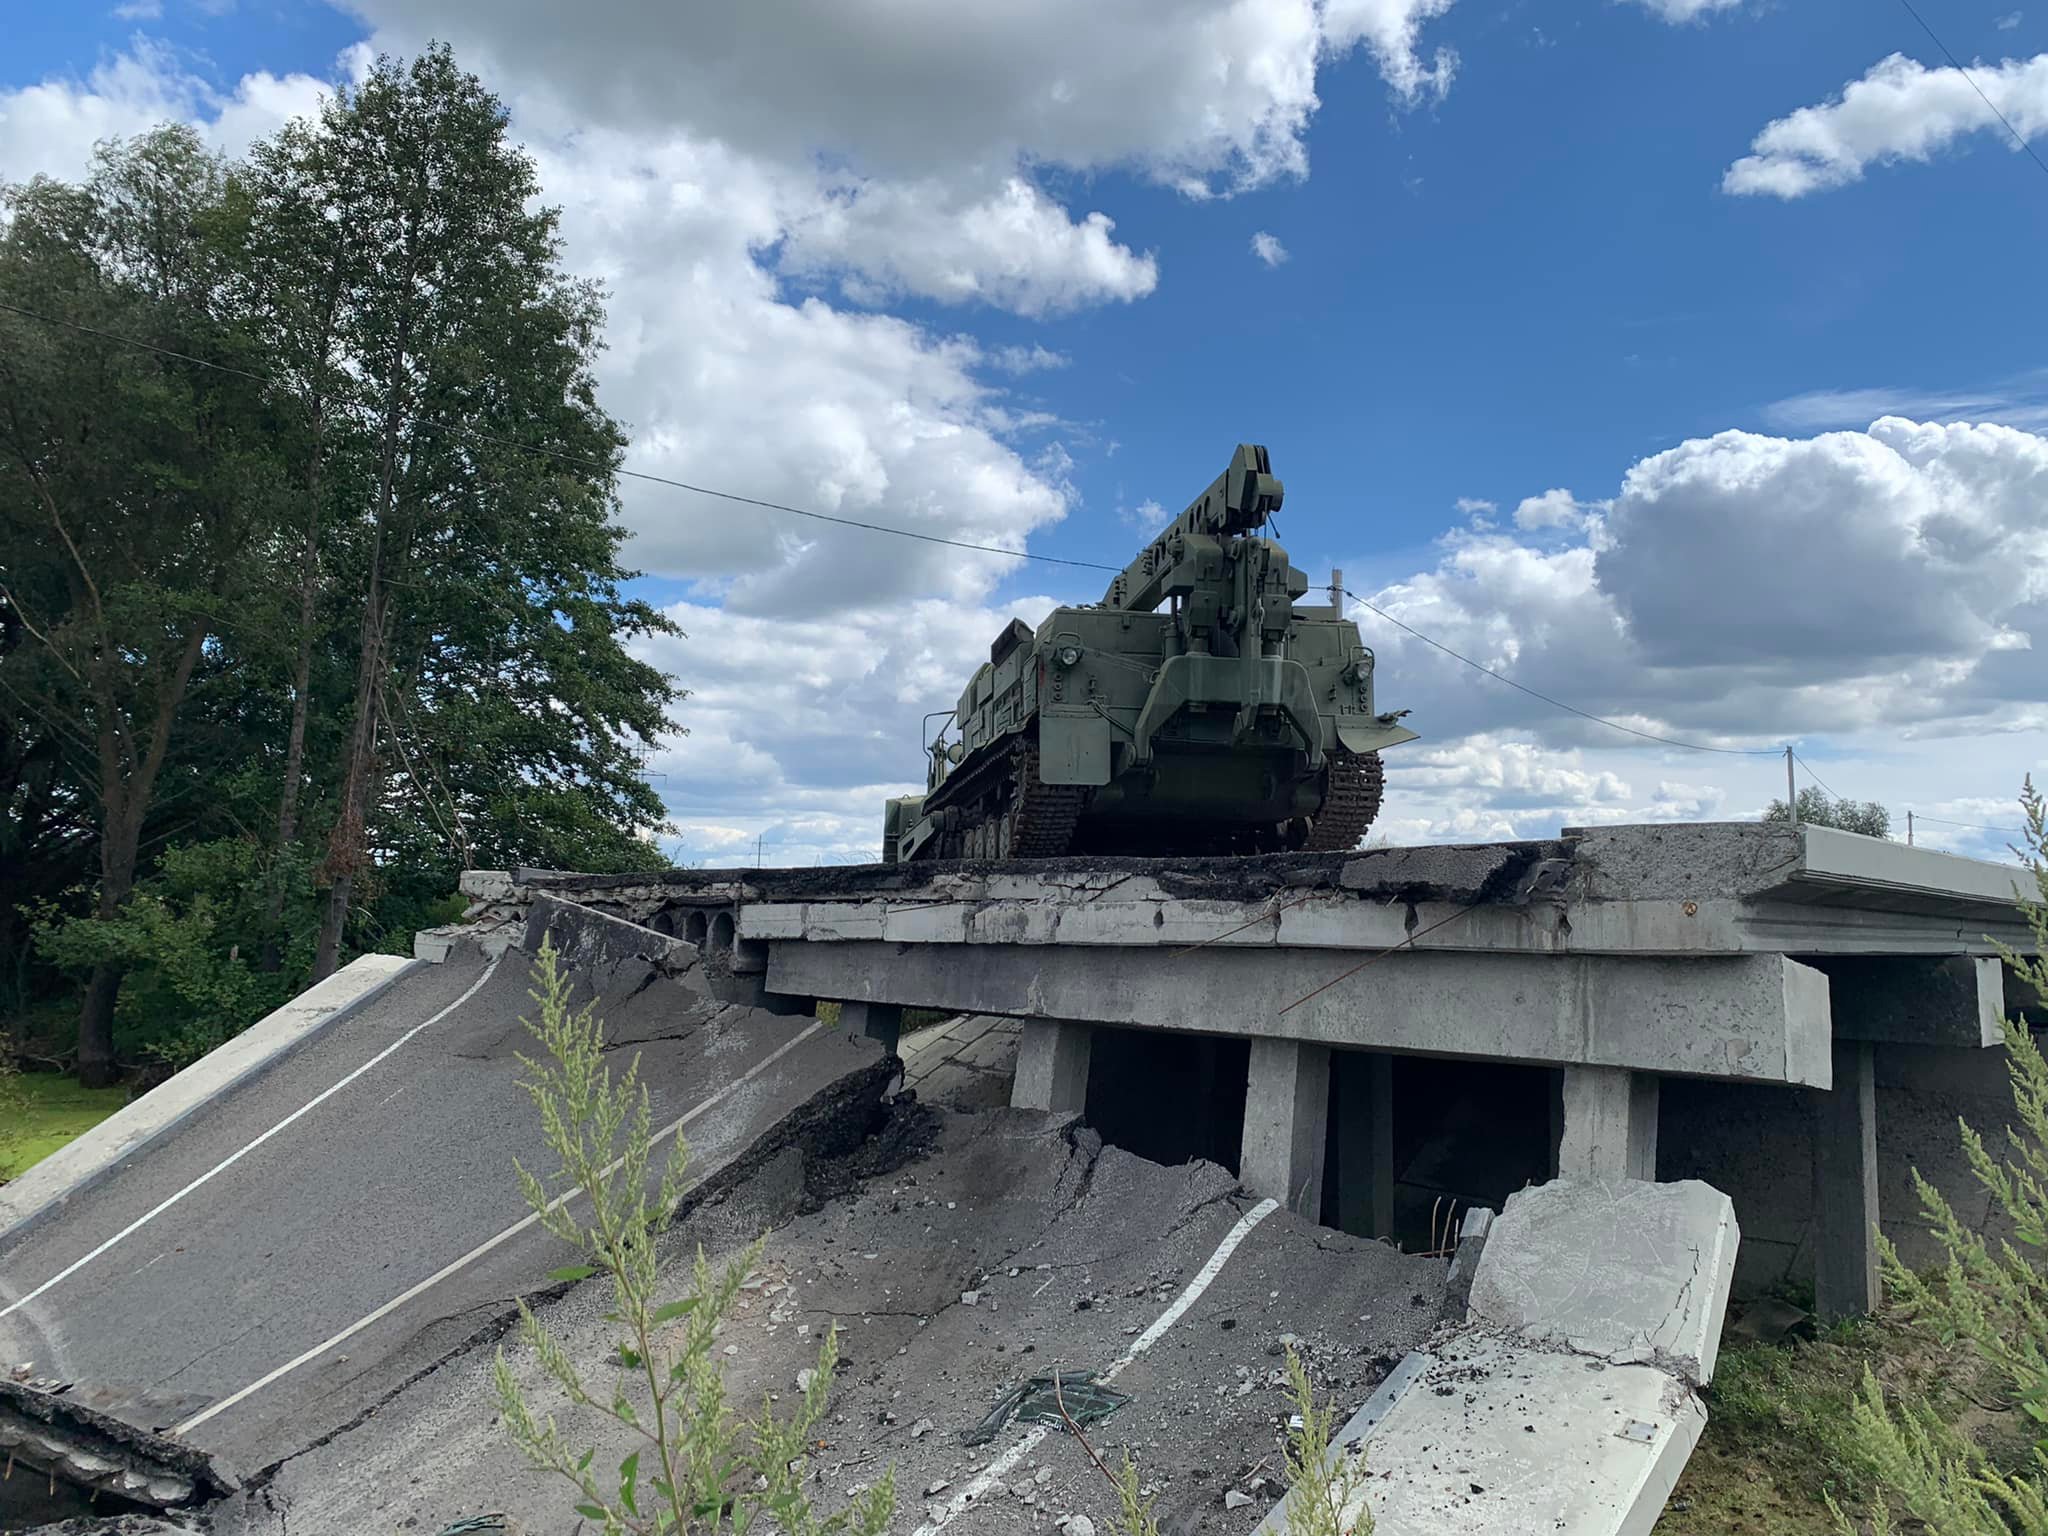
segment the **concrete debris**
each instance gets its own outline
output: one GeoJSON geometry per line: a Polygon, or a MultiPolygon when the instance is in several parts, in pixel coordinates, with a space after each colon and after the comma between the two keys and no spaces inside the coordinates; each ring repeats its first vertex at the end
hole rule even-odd
{"type": "Polygon", "coordinates": [[[1532,1342],[1557,1344],[1608,1362],[1655,1364],[1697,1387],[1711,1381],[1740,1236],[1731,1203],[1723,1193],[1699,1181],[1669,1183],[1559,1179],[1512,1194],[1492,1226],[1474,1276],[1470,1302],[1473,1317],[1532,1342]]]}
{"type": "Polygon", "coordinates": [[[158,1510],[193,1504],[230,1492],[236,1485],[203,1452],[22,1382],[0,1378],[0,1457],[97,1494],[108,1494],[158,1510]]]}

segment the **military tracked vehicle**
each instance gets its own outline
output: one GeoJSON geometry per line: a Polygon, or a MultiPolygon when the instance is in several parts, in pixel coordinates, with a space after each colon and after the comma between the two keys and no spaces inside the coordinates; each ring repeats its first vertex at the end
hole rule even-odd
{"type": "Polygon", "coordinates": [[[1373,654],[1343,610],[1340,577],[1333,575],[1327,606],[1300,603],[1310,585],[1277,542],[1256,535],[1281,505],[1284,490],[1261,446],[1240,444],[1228,469],[1146,546],[1094,606],[1058,608],[1034,630],[1015,620],[999,635],[928,751],[927,793],[887,803],[884,860],[1044,858],[1070,853],[1184,855],[1351,849],[1380,809],[1381,751],[1418,735],[1374,705],[1373,654]]]}

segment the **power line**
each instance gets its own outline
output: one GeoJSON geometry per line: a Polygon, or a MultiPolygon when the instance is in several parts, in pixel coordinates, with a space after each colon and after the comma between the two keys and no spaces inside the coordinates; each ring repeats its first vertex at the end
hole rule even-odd
{"type": "MultiPolygon", "coordinates": [[[[450,432],[511,449],[595,469],[626,478],[664,485],[696,494],[830,524],[897,536],[936,545],[1054,565],[1118,573],[1122,567],[958,540],[895,526],[818,512],[641,471],[614,466],[605,461],[556,448],[526,443],[460,424],[436,422],[415,416],[407,419],[409,425],[431,431],[450,432]]],[[[245,379],[273,389],[280,384],[276,378],[165,347],[144,340],[0,301],[0,309],[47,324],[55,325],[245,379]]]]}
{"type": "Polygon", "coordinates": [[[2017,143],[2044,172],[2048,174],[2048,164],[1978,84],[1975,79],[1925,20],[1909,0],[1899,0],[1902,5],[1939,49],[1949,62],[1966,81],[2017,143]]]}
{"type": "Polygon", "coordinates": [[[1722,747],[1680,740],[1637,729],[1597,715],[1520,683],[1430,637],[1346,588],[1344,596],[1417,639],[1466,665],[1551,706],[1613,730],[1665,745],[1689,750],[1729,755],[1778,756],[1785,749],[1777,747],[1749,749],[1722,747]]]}
{"type": "Polygon", "coordinates": [[[2018,836],[2025,836],[2025,828],[2005,827],[1966,823],[1929,816],[1915,811],[1914,818],[1917,823],[1925,823],[2018,836]]]}
{"type": "MultiPolygon", "coordinates": [[[[418,428],[452,432],[508,448],[722,500],[831,524],[948,547],[1068,567],[1118,573],[1122,567],[952,539],[892,525],[831,515],[641,471],[630,470],[566,450],[522,442],[459,424],[434,422],[415,415],[407,423],[418,428]]],[[[1346,588],[1343,595],[1425,644],[1486,675],[1552,707],[1623,734],[1669,747],[1725,755],[1776,756],[1781,748],[1733,748],[1681,740],[1621,724],[1527,686],[1430,637],[1346,588]]],[[[279,380],[270,376],[0,300],[0,310],[255,382],[266,388],[279,388],[279,380]]],[[[1798,759],[1824,791],[1839,799],[1802,759],[1798,759]]]]}
{"type": "Polygon", "coordinates": [[[1824,791],[1830,798],[1838,800],[1842,799],[1812,768],[1803,757],[1794,752],[1794,760],[1807,771],[1818,787],[1824,791]]]}

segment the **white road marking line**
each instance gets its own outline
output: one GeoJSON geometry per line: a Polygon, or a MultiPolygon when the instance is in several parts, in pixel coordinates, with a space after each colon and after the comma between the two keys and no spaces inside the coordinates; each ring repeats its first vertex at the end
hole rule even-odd
{"type": "Polygon", "coordinates": [[[490,979],[503,955],[492,960],[478,979],[453,1002],[413,1028],[316,1096],[95,1248],[22,1297],[0,1310],[0,1320],[24,1307],[158,1217],[404,1046],[414,1037],[468,1001],[490,979]]]}
{"type": "MultiPolygon", "coordinates": [[[[1257,1225],[1279,1208],[1278,1201],[1268,1198],[1256,1205],[1239,1220],[1199,1272],[1170,1307],[1130,1345],[1121,1357],[1101,1375],[1100,1381],[1109,1383],[1176,1324],[1213,1282],[1235,1250],[1257,1225]]],[[[949,1501],[934,1519],[918,1526],[912,1536],[929,1536],[967,1510],[1053,1432],[1050,1426],[1036,1426],[949,1501]]]]}
{"type": "MultiPolygon", "coordinates": [[[[171,1434],[184,1435],[355,1336],[538,1222],[539,1213],[530,1214],[488,1239],[339,1332],[232,1394],[172,1428],[171,1434]]],[[[653,1135],[650,1145],[657,1146],[827,1026],[823,1021],[816,1021],[736,1078],[653,1135]]],[[[556,1210],[580,1192],[572,1189],[550,1202],[548,1210],[556,1210]]],[[[616,1160],[605,1169],[606,1175],[616,1170],[624,1159],[616,1160]]]]}

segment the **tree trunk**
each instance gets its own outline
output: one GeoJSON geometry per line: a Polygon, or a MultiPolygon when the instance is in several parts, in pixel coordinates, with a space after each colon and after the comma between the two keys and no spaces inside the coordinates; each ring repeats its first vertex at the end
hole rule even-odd
{"type": "Polygon", "coordinates": [[[331,836],[327,867],[330,884],[320,927],[310,982],[322,981],[337,968],[354,875],[363,857],[369,790],[378,748],[375,702],[383,671],[385,614],[389,603],[380,579],[381,531],[373,539],[370,600],[366,603],[359,664],[354,719],[347,748],[340,810],[331,836]]]}
{"type": "MultiPolygon", "coordinates": [[[[114,707],[110,694],[101,705],[107,712],[99,737],[102,772],[101,879],[96,911],[101,919],[114,917],[126,905],[134,889],[142,829],[168,747],[172,728],[204,645],[207,629],[203,621],[195,622],[159,690],[149,736],[139,761],[134,760],[132,739],[115,725],[114,707]]],[[[120,968],[103,962],[92,970],[79,1018],[77,1076],[84,1087],[110,1087],[117,1073],[113,1050],[113,1019],[122,977],[120,968]]]]}
{"type": "Polygon", "coordinates": [[[113,1019],[123,973],[114,965],[103,963],[94,967],[87,985],[79,1023],[76,1075],[81,1085],[88,1088],[112,1087],[120,1076],[113,1050],[113,1019]]]}
{"type": "Polygon", "coordinates": [[[343,767],[343,785],[339,815],[332,832],[325,867],[329,883],[328,904],[323,915],[310,982],[322,981],[337,969],[343,932],[354,876],[365,854],[365,825],[377,753],[376,704],[384,681],[390,597],[382,573],[394,505],[399,428],[402,418],[402,392],[396,381],[401,378],[409,329],[401,323],[393,385],[385,412],[378,510],[372,536],[353,719],[343,767]]]}
{"type": "MultiPolygon", "coordinates": [[[[275,847],[276,858],[282,862],[296,835],[298,806],[301,790],[319,576],[320,495],[324,422],[318,405],[314,412],[312,455],[308,473],[309,509],[301,575],[299,628],[293,678],[293,701],[275,847]]],[[[261,969],[274,974],[282,965],[281,923],[285,894],[282,868],[271,871],[272,888],[266,903],[265,919],[266,937],[261,958],[261,969]]]]}
{"type": "MultiPolygon", "coordinates": [[[[110,1087],[119,1076],[113,1048],[113,1018],[124,973],[118,966],[103,962],[92,969],[82,1003],[78,1033],[76,1072],[80,1084],[88,1088],[110,1087]]],[[[95,914],[103,920],[117,915],[132,894],[140,836],[141,817],[133,812],[134,802],[124,794],[117,802],[110,802],[102,830],[100,888],[95,914]]]]}

